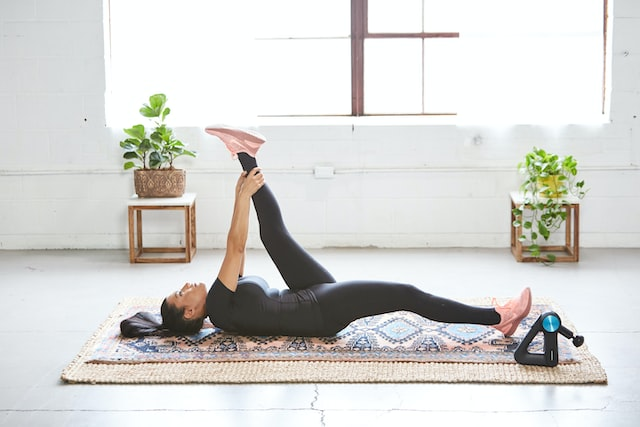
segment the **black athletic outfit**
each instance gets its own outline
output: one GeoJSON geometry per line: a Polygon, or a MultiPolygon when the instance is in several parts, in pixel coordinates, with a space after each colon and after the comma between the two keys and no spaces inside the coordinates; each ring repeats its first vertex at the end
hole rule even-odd
{"type": "MultiPolygon", "coordinates": [[[[212,323],[225,331],[253,335],[333,336],[355,319],[367,316],[402,310],[410,311],[433,320],[450,323],[466,323],[490,325],[499,324],[500,315],[492,308],[473,307],[426,293],[411,284],[362,280],[339,282],[291,237],[285,225],[276,198],[266,184],[252,196],[260,227],[260,237],[266,249],[289,289],[281,290],[270,288],[262,278],[255,276],[247,276],[239,278],[237,289],[233,293],[218,279],[213,283],[206,300],[207,313],[212,323]]],[[[255,159],[244,153],[238,153],[244,170],[248,171],[256,166],[255,159]]]]}

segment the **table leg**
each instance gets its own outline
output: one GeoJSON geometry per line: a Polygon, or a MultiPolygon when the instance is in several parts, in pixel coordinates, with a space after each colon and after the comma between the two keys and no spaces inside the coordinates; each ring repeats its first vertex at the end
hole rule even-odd
{"type": "Polygon", "coordinates": [[[576,203],[573,208],[574,217],[574,238],[573,238],[575,254],[575,261],[578,262],[579,260],[579,249],[580,245],[579,238],[579,223],[580,205],[576,203]]]}
{"type": "Polygon", "coordinates": [[[142,226],[142,210],[137,208],[136,213],[136,229],[137,245],[139,253],[142,254],[143,250],[142,226]]]}
{"type": "Polygon", "coordinates": [[[185,254],[185,258],[186,262],[191,262],[191,244],[192,246],[191,239],[191,206],[185,206],[184,211],[185,219],[184,217],[185,225],[185,242],[184,246],[185,254]]]}
{"type": "Polygon", "coordinates": [[[128,225],[129,237],[128,235],[129,241],[129,251],[130,263],[134,263],[135,259],[135,254],[134,231],[134,215],[133,213],[134,209],[131,205],[128,208],[128,225]]]}

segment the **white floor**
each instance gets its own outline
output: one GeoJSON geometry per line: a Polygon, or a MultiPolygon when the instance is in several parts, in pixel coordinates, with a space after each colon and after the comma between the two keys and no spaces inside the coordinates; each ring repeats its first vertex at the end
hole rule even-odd
{"type": "MultiPolygon", "coordinates": [[[[313,251],[338,279],[369,278],[412,282],[435,294],[455,298],[514,295],[525,285],[531,286],[535,295],[553,298],[570,318],[608,373],[608,386],[533,386],[468,384],[396,384],[352,385],[324,384],[124,386],[66,385],[59,380],[60,373],[121,298],[128,296],[164,296],[186,281],[212,282],[223,252],[200,250],[191,264],[129,265],[127,251],[0,251],[0,387],[0,426],[136,426],[198,423],[221,426],[302,426],[463,425],[511,424],[521,426],[640,426],[640,368],[638,364],[640,329],[637,323],[640,304],[640,250],[581,249],[581,262],[551,266],[516,263],[507,249],[442,249],[420,250],[341,249],[313,251]]],[[[264,275],[274,286],[281,286],[278,275],[262,251],[249,251],[246,272],[264,275]]]]}

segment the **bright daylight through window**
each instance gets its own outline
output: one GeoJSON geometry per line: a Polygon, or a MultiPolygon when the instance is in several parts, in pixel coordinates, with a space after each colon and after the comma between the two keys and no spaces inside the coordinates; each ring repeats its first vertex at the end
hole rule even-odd
{"type": "Polygon", "coordinates": [[[605,0],[238,0],[230,1],[192,0],[110,0],[107,30],[108,64],[107,104],[109,125],[118,126],[137,118],[137,108],[151,93],[164,92],[169,96],[174,112],[171,117],[173,125],[200,125],[212,122],[251,124],[260,116],[439,115],[456,115],[461,122],[602,122],[605,74],[605,0]]]}

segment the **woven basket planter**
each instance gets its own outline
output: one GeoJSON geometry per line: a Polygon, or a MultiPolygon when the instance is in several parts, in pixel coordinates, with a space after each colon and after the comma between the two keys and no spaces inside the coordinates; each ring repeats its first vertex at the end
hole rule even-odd
{"type": "Polygon", "coordinates": [[[162,169],[152,170],[138,169],[134,171],[134,179],[135,191],[138,197],[145,198],[170,197],[180,197],[185,193],[186,179],[186,171],[182,169],[162,169]]]}

